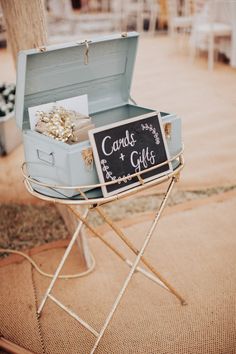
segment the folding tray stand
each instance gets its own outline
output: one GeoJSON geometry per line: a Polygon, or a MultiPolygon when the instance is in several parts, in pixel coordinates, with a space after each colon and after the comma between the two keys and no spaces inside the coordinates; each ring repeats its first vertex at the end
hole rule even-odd
{"type": "MultiPolygon", "coordinates": [[[[176,296],[182,305],[187,304],[182,297],[160,274],[148,260],[144,256],[145,250],[153,234],[168,199],[175,184],[179,179],[180,173],[184,166],[183,150],[179,154],[169,160],[145,170],[134,174],[129,177],[138,177],[140,184],[136,187],[121,193],[107,197],[92,198],[88,198],[83,190],[90,188],[99,188],[103,184],[98,184],[91,186],[84,186],[68,187],[41,183],[27,175],[26,168],[27,163],[24,163],[22,169],[24,177],[24,182],[27,189],[33,196],[48,201],[66,205],[79,219],[77,227],[55,272],[49,286],[44,295],[38,309],[38,314],[40,316],[48,298],[51,300],[75,319],[95,336],[96,340],[90,354],[94,353],[110,322],[135,272],[139,272],[176,296]],[[93,328],[70,309],[68,308],[56,298],[52,294],[52,290],[63,266],[84,225],[93,233],[112,251],[131,268],[122,287],[105,321],[103,326],[99,332],[93,328]],[[111,202],[137,193],[145,189],[156,186],[169,180],[168,188],[165,193],[159,208],[155,215],[150,227],[145,236],[145,239],[140,250],[137,249],[118,226],[108,216],[101,206],[111,202]],[[136,256],[134,263],[129,260],[97,231],[93,226],[88,223],[87,216],[91,210],[95,210],[112,229],[115,233],[129,248],[136,256]],[[32,184],[46,187],[52,189],[72,189],[77,188],[82,198],[78,200],[66,198],[67,199],[60,199],[43,195],[33,189],[32,184]],[[142,173],[152,170],[178,158],[179,163],[178,167],[173,171],[166,175],[146,183],[142,178],[142,173]],[[81,216],[77,206],[85,206],[85,212],[81,216]],[[149,271],[139,266],[141,260],[149,271]]],[[[105,184],[110,184],[117,183],[117,181],[110,181],[105,184]]]]}
{"type": "MultiPolygon", "coordinates": [[[[173,294],[177,297],[182,305],[187,304],[182,297],[162,276],[144,256],[145,250],[153,234],[168,199],[175,184],[179,179],[180,173],[184,166],[183,151],[168,161],[170,162],[175,159],[179,159],[179,165],[175,170],[164,176],[146,183],[142,179],[142,173],[159,167],[167,162],[154,166],[150,168],[132,175],[132,177],[137,176],[140,182],[140,185],[127,191],[108,197],[88,198],[83,190],[89,186],[82,186],[76,187],[80,193],[83,198],[79,200],[71,199],[59,199],[43,195],[33,189],[31,183],[46,187],[52,189],[66,188],[70,189],[75,187],[54,186],[39,182],[27,175],[25,171],[26,163],[24,163],[22,169],[24,177],[24,182],[27,189],[31,194],[38,198],[49,201],[66,205],[78,217],[78,225],[54,274],[49,286],[44,295],[38,310],[38,315],[41,315],[43,309],[48,298],[50,299],[75,319],[96,337],[96,341],[90,353],[94,353],[110,322],[123,296],[128,285],[136,271],[140,272],[145,276],[173,294]],[[52,290],[63,266],[84,225],[108,247],[112,251],[131,268],[105,321],[99,333],[70,309],[68,308],[52,295],[52,290]],[[168,188],[165,193],[159,208],[155,215],[151,225],[145,236],[145,239],[140,250],[137,249],[121,230],[105,212],[102,205],[112,202],[137,193],[145,189],[156,186],[169,180],[168,188]],[[115,233],[129,248],[136,256],[134,263],[128,259],[98,232],[93,226],[88,223],[87,219],[88,213],[93,210],[96,211],[111,228],[115,233]],[[85,211],[82,216],[78,210],[77,206],[85,206],[85,211]],[[149,270],[149,271],[139,266],[140,260],[149,270]]],[[[88,187],[98,188],[103,184],[98,184],[88,187]]],[[[115,181],[105,183],[107,184],[118,183],[115,181]]]]}

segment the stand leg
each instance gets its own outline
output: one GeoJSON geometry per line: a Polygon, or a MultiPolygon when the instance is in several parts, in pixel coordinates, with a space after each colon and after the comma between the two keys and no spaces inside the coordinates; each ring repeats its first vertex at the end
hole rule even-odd
{"type": "MultiPolygon", "coordinates": [[[[136,271],[139,272],[149,279],[153,281],[155,283],[160,286],[164,289],[170,292],[170,290],[159,278],[155,276],[151,273],[149,272],[145,269],[141,267],[137,266],[136,271]]],[[[130,260],[126,259],[126,263],[130,266],[128,267],[132,267],[133,263],[130,260]]]]}
{"type": "MultiPolygon", "coordinates": [[[[63,266],[74,244],[83,225],[83,223],[84,222],[80,221],[75,231],[67,248],[58,266],[51,282],[46,292],[38,309],[38,314],[40,315],[48,297],[54,285],[63,266]]],[[[87,208],[83,216],[86,219],[87,216],[89,211],[87,208]]]]}
{"type": "MultiPolygon", "coordinates": [[[[146,259],[147,258],[142,257],[142,261],[155,276],[154,277],[144,269],[138,266],[136,270],[140,272],[147,277],[159,285],[161,285],[165,289],[169,291],[178,298],[182,305],[186,305],[185,300],[181,296],[172,286],[146,259]]],[[[82,221],[95,236],[99,237],[102,242],[117,255],[120,259],[124,261],[132,268],[132,262],[130,261],[118,250],[97,231],[93,226],[89,224],[87,220],[81,216],[77,209],[71,206],[68,206],[71,211],[82,221]]],[[[133,244],[129,240],[124,234],[120,228],[110,219],[101,207],[96,207],[96,209],[106,222],[132,251],[137,255],[139,252],[133,244]]],[[[173,179],[174,182],[178,182],[179,176],[175,176],[173,179]]]]}
{"type": "MultiPolygon", "coordinates": [[[[114,253],[123,261],[130,267],[132,267],[133,263],[128,259],[116,248],[107,240],[103,237],[103,235],[98,232],[93,226],[89,224],[87,220],[83,218],[77,210],[76,208],[70,207],[69,206],[70,209],[78,219],[82,221],[91,232],[96,236],[114,253]]],[[[137,267],[136,271],[140,272],[141,273],[148,278],[165,289],[165,290],[170,291],[170,289],[158,278],[143,268],[141,267],[137,267]]]]}
{"type": "MultiPolygon", "coordinates": [[[[96,230],[93,226],[89,224],[87,220],[82,217],[76,208],[69,206],[70,209],[78,219],[82,221],[91,232],[96,236],[114,253],[123,261],[130,267],[132,267],[133,263],[128,259],[116,248],[107,240],[105,239],[101,233],[96,230]]],[[[170,290],[157,276],[153,276],[150,272],[141,267],[137,267],[136,270],[137,271],[141,273],[145,276],[159,285],[170,292],[170,290]]]]}
{"type": "Polygon", "coordinates": [[[118,250],[108,241],[105,239],[104,238],[102,234],[98,231],[91,225],[88,222],[83,216],[81,216],[77,209],[73,208],[74,207],[69,206],[70,209],[79,220],[83,222],[86,227],[96,236],[110,249],[118,256],[121,260],[126,261],[126,257],[118,250]]]}
{"type": "MultiPolygon", "coordinates": [[[[124,234],[120,228],[110,219],[101,207],[98,206],[95,208],[99,214],[122,240],[137,256],[139,253],[138,249],[134,246],[124,234]]],[[[149,262],[145,257],[142,257],[142,261],[147,267],[156,277],[160,279],[163,284],[168,288],[170,292],[178,298],[182,305],[185,305],[186,303],[184,299],[182,297],[172,286],[149,262]]],[[[171,182],[166,193],[166,196],[168,192],[169,194],[169,188],[171,191],[176,180],[175,181],[175,177],[171,182]]],[[[166,197],[164,197],[163,202],[165,198],[166,197]]]]}
{"type": "Polygon", "coordinates": [[[152,236],[158,221],[159,221],[161,215],[170,194],[174,185],[175,181],[175,179],[173,178],[164,197],[161,205],[159,210],[156,215],[154,220],[147,234],[143,245],[135,260],[131,269],[121,289],[105,322],[103,327],[102,328],[96,341],[94,346],[91,351],[90,354],[94,353],[100,341],[103,336],[105,331],[111,320],[120,302],[135,271],[137,267],[152,236]]]}

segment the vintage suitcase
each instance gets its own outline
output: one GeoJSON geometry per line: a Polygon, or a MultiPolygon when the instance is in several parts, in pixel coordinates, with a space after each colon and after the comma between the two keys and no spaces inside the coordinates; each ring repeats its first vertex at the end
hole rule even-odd
{"type": "MultiPolygon", "coordinates": [[[[98,183],[98,179],[95,166],[87,168],[83,156],[83,152],[90,148],[90,142],[86,141],[72,145],[64,143],[30,130],[28,107],[35,106],[84,94],[88,94],[89,113],[96,127],[101,126],[154,111],[154,110],[130,103],[130,89],[137,47],[138,35],[135,31],[125,34],[118,34],[101,37],[88,41],[54,46],[38,49],[34,49],[20,52],[18,59],[16,100],[16,117],[18,125],[23,131],[25,155],[29,175],[39,181],[57,185],[69,186],[86,185],[98,183]]],[[[171,157],[181,150],[181,120],[175,114],[161,113],[163,121],[167,128],[167,140],[171,157]]],[[[74,196],[78,194],[78,190],[61,190],[55,191],[49,188],[34,187],[43,194],[59,197],[74,196]]]]}

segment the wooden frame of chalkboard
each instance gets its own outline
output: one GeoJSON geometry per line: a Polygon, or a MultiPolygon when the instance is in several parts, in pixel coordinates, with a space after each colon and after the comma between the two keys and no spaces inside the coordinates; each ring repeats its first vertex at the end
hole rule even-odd
{"type": "Polygon", "coordinates": [[[133,118],[128,119],[115,123],[96,128],[89,131],[89,136],[99,179],[102,185],[102,190],[104,197],[116,194],[144,183],[172,172],[172,165],[167,161],[170,159],[159,112],[152,112],[147,114],[133,118]],[[164,164],[147,172],[143,171],[160,164],[164,164]],[[117,181],[117,183],[106,185],[106,182],[117,181]],[[124,181],[119,179],[127,177],[124,181]],[[137,175],[133,177],[129,177],[133,174],[137,175]]]}

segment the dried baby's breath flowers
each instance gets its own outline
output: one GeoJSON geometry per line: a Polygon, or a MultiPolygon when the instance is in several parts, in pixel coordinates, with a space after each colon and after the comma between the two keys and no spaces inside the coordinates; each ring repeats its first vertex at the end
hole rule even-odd
{"type": "Polygon", "coordinates": [[[87,126],[90,122],[90,117],[86,116],[71,110],[67,110],[62,107],[58,107],[54,106],[52,110],[48,112],[39,111],[35,114],[38,120],[34,130],[45,135],[53,138],[56,140],[70,143],[77,142],[78,140],[77,136],[80,129],[87,126]]]}

